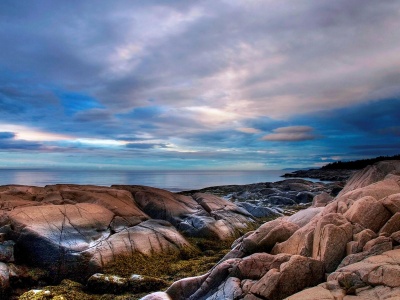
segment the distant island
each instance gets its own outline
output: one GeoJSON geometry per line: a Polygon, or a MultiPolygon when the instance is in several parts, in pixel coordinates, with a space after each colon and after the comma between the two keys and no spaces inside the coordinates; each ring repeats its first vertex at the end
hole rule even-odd
{"type": "Polygon", "coordinates": [[[351,161],[337,161],[326,165],[318,169],[299,170],[288,173],[286,173],[281,177],[289,178],[293,177],[300,178],[309,178],[318,179],[324,181],[346,181],[356,171],[381,161],[392,160],[400,160],[400,154],[392,156],[381,156],[373,158],[351,161]]]}

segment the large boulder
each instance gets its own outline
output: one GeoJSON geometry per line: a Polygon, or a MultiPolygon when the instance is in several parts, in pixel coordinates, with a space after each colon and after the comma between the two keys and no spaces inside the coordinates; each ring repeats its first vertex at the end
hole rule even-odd
{"type": "Polygon", "coordinates": [[[74,272],[78,269],[82,268],[81,264],[85,259],[80,253],[96,245],[96,243],[109,237],[111,233],[109,226],[114,216],[112,212],[101,206],[94,204],[81,203],[74,205],[54,205],[23,207],[15,209],[9,213],[10,221],[14,230],[13,234],[17,243],[15,247],[17,259],[51,270],[55,275],[62,274],[66,275],[74,272]]]}
{"type": "Polygon", "coordinates": [[[290,260],[280,265],[279,269],[272,269],[265,274],[258,282],[251,287],[250,292],[256,296],[260,296],[263,299],[280,300],[307,287],[317,284],[323,281],[325,272],[324,266],[322,262],[309,258],[297,255],[293,255],[290,260]]]}
{"type": "Polygon", "coordinates": [[[255,231],[243,239],[241,246],[242,251],[248,254],[251,254],[257,252],[269,252],[274,247],[276,243],[281,243],[288,239],[294,232],[300,228],[299,226],[293,223],[287,221],[283,218],[280,218],[266,223],[261,226],[255,231]]]}
{"type": "Polygon", "coordinates": [[[51,272],[55,278],[70,277],[81,280],[92,273],[101,271],[104,266],[119,256],[143,254],[145,255],[171,253],[177,253],[192,246],[166,221],[149,220],[132,227],[128,227],[117,233],[113,233],[110,226],[115,215],[109,210],[96,204],[84,203],[79,204],[34,206],[17,208],[9,213],[9,219],[14,230],[13,235],[16,242],[16,258],[27,263],[45,268],[51,272]]]}
{"type": "Polygon", "coordinates": [[[366,228],[370,229],[375,232],[378,232],[381,228],[391,217],[391,213],[383,206],[381,202],[370,196],[365,196],[357,201],[348,209],[344,215],[350,222],[359,224],[366,228]]]}
{"type": "Polygon", "coordinates": [[[91,272],[99,271],[105,266],[117,258],[132,255],[144,255],[148,256],[155,255],[179,255],[180,251],[195,250],[187,241],[169,222],[161,220],[148,220],[140,224],[126,229],[96,243],[97,244],[83,253],[90,258],[90,262],[91,272]]]}
{"type": "Polygon", "coordinates": [[[387,161],[383,161],[376,163],[361,170],[355,173],[349,180],[343,190],[339,193],[338,197],[339,197],[349,192],[357,189],[362,188],[382,180],[389,174],[400,174],[400,161],[396,160],[391,160],[387,161]]]}
{"type": "Polygon", "coordinates": [[[312,258],[322,261],[325,266],[327,272],[330,272],[336,269],[340,262],[346,254],[346,244],[352,239],[353,231],[353,225],[345,219],[342,215],[332,213],[324,216],[317,222],[314,237],[312,258]]]}

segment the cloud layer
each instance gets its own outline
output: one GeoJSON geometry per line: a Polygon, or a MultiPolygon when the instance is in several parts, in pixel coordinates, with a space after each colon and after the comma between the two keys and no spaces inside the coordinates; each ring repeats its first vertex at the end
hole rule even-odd
{"type": "Polygon", "coordinates": [[[72,164],[81,157],[94,165],[109,162],[114,167],[150,168],[225,168],[255,165],[270,168],[294,166],[310,166],[336,158],[351,159],[376,155],[392,154],[398,150],[400,98],[400,69],[398,29],[400,25],[400,12],[397,1],[347,0],[298,2],[288,1],[159,1],[97,1],[95,5],[87,1],[49,1],[19,2],[4,0],[0,4],[0,147],[4,158],[0,163],[8,166],[18,161],[15,152],[23,152],[28,167],[42,152],[52,159],[41,161],[45,165],[72,164]]]}

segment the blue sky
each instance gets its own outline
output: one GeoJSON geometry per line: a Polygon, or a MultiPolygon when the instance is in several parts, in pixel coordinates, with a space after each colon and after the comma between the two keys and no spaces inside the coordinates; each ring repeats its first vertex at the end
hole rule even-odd
{"type": "Polygon", "coordinates": [[[0,168],[60,167],[77,168],[152,169],[270,169],[315,167],[337,160],[348,160],[400,153],[400,3],[396,1],[351,0],[323,1],[252,0],[246,1],[122,1],[57,1],[52,0],[20,1],[2,0],[0,8],[0,168]]]}

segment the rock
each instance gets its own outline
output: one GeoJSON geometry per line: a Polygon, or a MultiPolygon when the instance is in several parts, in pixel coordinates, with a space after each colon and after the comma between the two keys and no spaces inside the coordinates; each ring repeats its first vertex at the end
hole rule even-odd
{"type": "Polygon", "coordinates": [[[152,291],[161,289],[167,286],[166,282],[160,279],[146,276],[137,275],[133,275],[129,278],[125,278],[119,276],[96,273],[89,278],[87,282],[87,289],[91,292],[98,294],[119,294],[128,292],[133,293],[140,293],[152,291]]]}
{"type": "Polygon", "coordinates": [[[14,262],[14,248],[15,242],[11,240],[7,240],[9,241],[0,242],[0,261],[3,262],[14,262]]]}
{"type": "Polygon", "coordinates": [[[302,210],[299,211],[288,218],[287,217],[287,221],[295,224],[301,227],[305,226],[306,224],[310,222],[312,218],[313,218],[323,210],[323,208],[315,208],[312,207],[302,210]]]}
{"type": "Polygon", "coordinates": [[[282,253],[302,255],[307,257],[312,256],[313,247],[313,243],[315,228],[319,219],[320,218],[314,218],[308,223],[299,229],[290,236],[286,241],[276,244],[271,251],[271,254],[277,254],[282,253]]]}
{"type": "Polygon", "coordinates": [[[303,192],[299,192],[296,196],[296,200],[294,200],[298,203],[308,203],[312,202],[315,195],[316,194],[309,192],[305,191],[301,191],[303,192]]]}
{"type": "Polygon", "coordinates": [[[400,212],[397,212],[390,218],[384,226],[380,229],[379,234],[389,236],[395,232],[400,231],[400,212]]]}
{"type": "Polygon", "coordinates": [[[334,300],[338,299],[334,297],[330,291],[320,286],[316,286],[316,287],[309,288],[302,291],[294,294],[284,299],[287,300],[334,300]]]}
{"type": "Polygon", "coordinates": [[[324,278],[324,266],[322,262],[309,258],[297,255],[293,255],[290,260],[282,264],[279,269],[272,269],[267,273],[255,284],[251,288],[251,293],[263,299],[269,299],[273,300],[278,299],[282,299],[295,293],[311,285],[321,282],[324,278]]]}
{"type": "Polygon", "coordinates": [[[262,202],[265,202],[266,204],[275,205],[296,205],[297,203],[297,202],[290,198],[283,196],[271,196],[262,202]]]}
{"type": "Polygon", "coordinates": [[[314,236],[312,257],[323,262],[327,272],[331,272],[336,269],[336,268],[345,255],[347,243],[352,239],[352,226],[342,215],[333,213],[323,216],[317,223],[314,236]]]}
{"type": "Polygon", "coordinates": [[[367,242],[364,246],[362,250],[363,252],[356,253],[348,255],[344,258],[338,267],[339,268],[341,268],[348,265],[353,264],[374,255],[378,255],[390,250],[392,250],[392,242],[390,238],[382,236],[381,236],[367,242]]]}
{"type": "Polygon", "coordinates": [[[382,248],[386,250],[391,250],[392,246],[392,239],[384,236],[380,236],[367,242],[363,248],[363,251],[369,251],[372,249],[376,249],[377,251],[381,251],[378,249],[382,248]]]}
{"type": "Polygon", "coordinates": [[[400,212],[400,193],[396,194],[393,194],[387,197],[386,197],[381,201],[385,208],[389,210],[392,214],[397,214],[395,213],[400,212]]]}
{"type": "Polygon", "coordinates": [[[365,228],[368,228],[375,232],[379,232],[380,228],[391,218],[391,214],[379,201],[369,195],[360,199],[354,203],[344,215],[349,221],[353,223],[357,223],[361,225],[365,228]]]}
{"type": "Polygon", "coordinates": [[[324,207],[330,202],[333,200],[333,197],[327,193],[326,192],[322,192],[314,197],[312,202],[312,206],[315,207],[324,207]]]}
{"type": "Polygon", "coordinates": [[[135,200],[143,211],[153,218],[165,220],[171,223],[179,230],[187,235],[192,236],[210,238],[216,238],[220,240],[226,240],[239,235],[241,230],[247,229],[248,224],[253,222],[252,216],[244,209],[237,206],[233,203],[218,197],[208,194],[197,193],[191,197],[172,193],[167,191],[149,187],[139,186],[113,186],[114,188],[123,189],[131,192],[135,200]]]}
{"type": "MultiPolygon", "coordinates": [[[[170,299],[179,300],[185,300],[190,298],[190,296],[200,289],[204,281],[209,277],[210,273],[208,273],[201,276],[185,278],[177,281],[172,284],[167,290],[166,293],[172,298],[170,299]]],[[[151,298],[147,300],[152,300],[152,298],[151,298]]]]}
{"type": "Polygon", "coordinates": [[[251,234],[242,241],[241,247],[244,252],[250,254],[256,252],[265,252],[269,251],[273,248],[276,243],[282,242],[289,238],[299,227],[298,225],[294,224],[283,219],[277,219],[272,221],[271,221],[264,224],[251,234]]]}
{"type": "Polygon", "coordinates": [[[181,251],[188,250],[193,250],[192,246],[188,243],[184,237],[168,222],[160,220],[148,220],[140,224],[126,229],[107,238],[106,240],[100,241],[93,247],[84,252],[90,259],[89,264],[91,272],[101,270],[104,266],[113,261],[117,256],[132,255],[137,255],[141,254],[147,256],[165,254],[173,254],[178,255],[181,251]]]}
{"type": "Polygon", "coordinates": [[[258,218],[273,217],[281,216],[283,215],[279,212],[271,208],[265,207],[258,205],[259,206],[250,203],[244,202],[239,202],[241,203],[237,203],[237,206],[241,207],[244,209],[254,217],[258,218]]]}
{"type": "Polygon", "coordinates": [[[387,161],[383,161],[376,163],[361,170],[357,172],[350,178],[345,187],[338,196],[343,195],[350,191],[365,187],[372,184],[382,180],[389,174],[394,174],[400,172],[400,161],[392,160],[387,161]]]}
{"type": "Polygon", "coordinates": [[[17,208],[9,213],[10,220],[15,230],[16,239],[18,242],[15,247],[16,251],[16,258],[47,269],[52,271],[55,276],[60,275],[74,274],[78,270],[83,273],[83,264],[86,258],[78,253],[80,253],[92,247],[98,242],[107,238],[110,234],[109,225],[114,215],[112,212],[100,206],[93,204],[82,203],[74,205],[58,205],[36,206],[17,208]]]}
{"type": "Polygon", "coordinates": [[[157,292],[153,293],[141,298],[140,300],[172,300],[172,299],[167,293],[163,292],[157,292]]]}
{"type": "Polygon", "coordinates": [[[216,292],[209,296],[207,294],[207,300],[211,300],[230,299],[239,299],[239,297],[243,295],[243,292],[241,287],[241,283],[240,279],[233,277],[229,277],[228,279],[219,286],[216,292]]]}
{"type": "Polygon", "coordinates": [[[256,253],[242,259],[237,265],[232,268],[231,275],[243,280],[243,279],[247,279],[258,280],[263,276],[271,269],[278,268],[283,263],[288,261],[292,256],[288,254],[283,254],[273,255],[266,253],[256,253]]]}
{"type": "Polygon", "coordinates": [[[359,188],[348,192],[344,194],[337,197],[338,204],[343,208],[337,212],[345,213],[348,207],[352,206],[352,203],[364,197],[369,196],[378,200],[382,199],[393,194],[400,193],[400,188],[399,184],[400,176],[396,176],[387,177],[387,178],[383,180],[369,185],[365,187],[359,188]]]}
{"type": "Polygon", "coordinates": [[[365,229],[358,233],[354,235],[353,234],[353,239],[356,244],[356,248],[354,252],[347,251],[348,254],[356,253],[362,251],[362,250],[366,243],[373,239],[377,237],[376,233],[369,229],[365,229]]]}
{"type": "Polygon", "coordinates": [[[6,263],[0,262],[0,295],[2,299],[7,299],[9,293],[10,285],[9,267],[5,264],[6,263]]]}
{"type": "Polygon", "coordinates": [[[136,225],[143,221],[149,219],[149,216],[144,213],[138,206],[134,200],[130,192],[123,190],[105,187],[85,185],[59,185],[45,186],[46,194],[37,196],[38,201],[43,198],[42,202],[47,202],[55,204],[63,204],[90,203],[99,205],[109,210],[121,218],[125,219],[128,227],[136,225]],[[50,196],[55,199],[59,198],[62,203],[53,203],[54,201],[46,200],[50,196]]]}
{"type": "Polygon", "coordinates": [[[123,293],[129,290],[129,286],[128,279],[119,276],[111,275],[107,275],[99,273],[91,275],[87,282],[87,286],[88,290],[94,293],[103,294],[107,293],[110,294],[118,294],[123,293]]]}
{"type": "Polygon", "coordinates": [[[392,250],[383,253],[383,254],[367,258],[362,261],[340,268],[328,276],[328,281],[333,280],[338,281],[341,286],[346,287],[347,290],[354,289],[354,285],[364,286],[368,285],[373,286],[382,285],[390,287],[400,287],[400,250],[392,250]]]}

